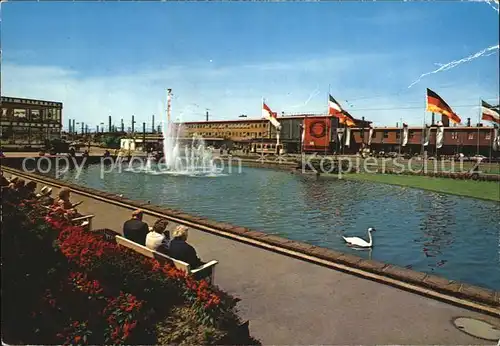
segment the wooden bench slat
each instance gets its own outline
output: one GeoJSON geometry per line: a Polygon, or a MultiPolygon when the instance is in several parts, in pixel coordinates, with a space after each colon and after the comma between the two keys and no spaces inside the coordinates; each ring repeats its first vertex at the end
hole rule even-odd
{"type": "Polygon", "coordinates": [[[147,257],[156,259],[163,263],[166,262],[172,263],[178,269],[186,272],[189,274],[194,275],[203,272],[209,273],[208,277],[209,277],[211,283],[215,282],[214,281],[214,276],[215,266],[219,261],[213,260],[193,270],[190,269],[190,265],[182,261],[176,259],[169,256],[150,249],[145,246],[136,243],[130,240],[118,235],[115,236],[117,244],[124,246],[133,250],[147,257]]]}

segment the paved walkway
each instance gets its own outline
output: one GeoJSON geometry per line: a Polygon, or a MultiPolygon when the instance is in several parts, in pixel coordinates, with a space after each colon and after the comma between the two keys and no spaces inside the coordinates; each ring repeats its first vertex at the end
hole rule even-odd
{"type": "MultiPolygon", "coordinates": [[[[463,316],[479,318],[494,324],[500,328],[500,320],[436,301],[391,287],[234,241],[192,229],[189,234],[189,240],[195,247],[203,260],[216,259],[220,261],[216,271],[216,283],[223,289],[242,299],[239,304],[241,316],[250,320],[251,333],[265,344],[291,344],[295,345],[312,344],[497,344],[472,337],[457,330],[451,323],[452,318],[463,316]]],[[[81,212],[95,214],[94,228],[110,228],[121,232],[122,223],[130,216],[130,210],[74,194],[73,201],[84,200],[79,208],[81,212]]],[[[146,216],[145,221],[152,225],[155,219],[146,216]]]]}

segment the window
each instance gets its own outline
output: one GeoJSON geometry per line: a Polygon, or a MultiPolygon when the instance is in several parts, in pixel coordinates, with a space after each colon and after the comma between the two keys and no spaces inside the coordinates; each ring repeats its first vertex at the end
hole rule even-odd
{"type": "Polygon", "coordinates": [[[414,138],[415,132],[414,130],[408,130],[408,135],[409,139],[410,139],[414,138]]]}
{"type": "Polygon", "coordinates": [[[454,139],[458,139],[458,133],[456,131],[452,131],[454,132],[451,132],[451,138],[454,139]]]}
{"type": "Polygon", "coordinates": [[[389,136],[389,135],[388,131],[384,131],[384,135],[383,133],[384,138],[388,138],[389,136]]]}
{"type": "Polygon", "coordinates": [[[468,135],[468,140],[473,140],[474,138],[474,133],[473,132],[469,132],[468,135]]]}
{"type": "Polygon", "coordinates": [[[491,133],[489,132],[488,131],[485,135],[485,140],[491,140],[491,133]]]}
{"type": "MultiPolygon", "coordinates": [[[[396,139],[400,139],[401,135],[401,131],[397,131],[396,134],[396,139]]],[[[386,136],[385,138],[387,138],[386,136]]]]}
{"type": "Polygon", "coordinates": [[[8,118],[8,113],[9,113],[7,108],[2,108],[1,111],[2,111],[1,116],[3,118],[8,118]]]}

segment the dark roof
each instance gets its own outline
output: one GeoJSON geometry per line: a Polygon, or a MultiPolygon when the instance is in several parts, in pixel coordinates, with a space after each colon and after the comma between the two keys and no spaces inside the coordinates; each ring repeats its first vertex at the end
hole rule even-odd
{"type": "Polygon", "coordinates": [[[62,109],[63,103],[61,102],[42,100],[30,99],[17,97],[1,96],[1,99],[2,103],[18,103],[32,105],[52,106],[61,107],[62,109]]]}
{"type": "MultiPolygon", "coordinates": [[[[227,120],[217,120],[201,121],[185,122],[181,124],[208,124],[229,123],[242,123],[249,122],[256,123],[265,122],[269,120],[262,118],[239,118],[241,119],[227,120]]],[[[329,115],[323,114],[315,114],[309,113],[307,114],[301,114],[286,116],[278,116],[277,119],[279,121],[283,119],[302,119],[306,117],[329,117],[329,115]]],[[[355,122],[363,122],[363,120],[354,118],[355,122]]],[[[370,123],[372,121],[364,120],[365,123],[370,123]]]]}

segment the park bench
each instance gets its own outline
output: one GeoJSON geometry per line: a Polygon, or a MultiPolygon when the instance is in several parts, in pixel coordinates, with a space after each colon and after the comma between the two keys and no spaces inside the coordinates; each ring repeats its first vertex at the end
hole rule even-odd
{"type": "MultiPolygon", "coordinates": [[[[75,226],[80,226],[84,227],[91,232],[92,228],[92,219],[96,216],[92,214],[88,214],[90,215],[85,215],[78,217],[70,219],[71,224],[75,226]]],[[[52,206],[43,206],[47,211],[51,211],[52,210],[52,206]]]]}
{"type": "Polygon", "coordinates": [[[117,244],[126,247],[147,257],[152,258],[157,260],[161,263],[169,263],[173,264],[176,268],[185,272],[189,275],[191,275],[197,279],[207,279],[208,282],[214,284],[215,280],[215,267],[219,261],[213,260],[195,269],[191,269],[189,264],[148,248],[127,239],[121,236],[117,235],[116,240],[117,244]]]}

